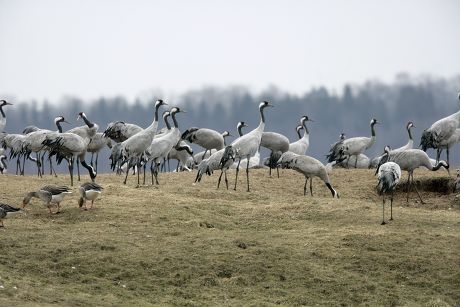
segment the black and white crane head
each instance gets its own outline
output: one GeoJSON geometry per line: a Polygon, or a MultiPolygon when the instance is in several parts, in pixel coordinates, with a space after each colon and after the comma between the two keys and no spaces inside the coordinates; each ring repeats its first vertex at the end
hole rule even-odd
{"type": "Polygon", "coordinates": [[[238,121],[237,128],[237,129],[239,136],[242,136],[243,134],[241,129],[244,127],[248,127],[248,126],[244,121],[240,121],[239,123],[238,121]]]}
{"type": "Polygon", "coordinates": [[[2,99],[1,101],[0,99],[0,109],[5,106],[8,105],[14,105],[11,103],[7,102],[7,101],[2,99]]]}
{"type": "Polygon", "coordinates": [[[406,127],[407,130],[410,130],[412,128],[416,128],[415,124],[411,121],[409,121],[406,127]]]}
{"type": "Polygon", "coordinates": [[[376,124],[380,124],[380,123],[377,119],[373,118],[370,122],[370,125],[373,126],[376,124]]]}
{"type": "Polygon", "coordinates": [[[300,124],[303,126],[305,122],[309,121],[314,122],[314,120],[305,115],[303,116],[302,116],[300,120],[300,124]]]}

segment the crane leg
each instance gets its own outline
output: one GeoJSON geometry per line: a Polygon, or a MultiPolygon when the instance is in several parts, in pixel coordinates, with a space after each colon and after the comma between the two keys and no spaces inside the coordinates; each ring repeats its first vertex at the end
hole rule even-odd
{"type": "Polygon", "coordinates": [[[79,182],[81,180],[80,175],[80,169],[79,168],[80,160],[77,156],[77,166],[78,180],[79,182]]]}
{"type": "Polygon", "coordinates": [[[272,169],[271,165],[269,165],[269,176],[271,179],[271,175],[272,169]]]}
{"type": "Polygon", "coordinates": [[[154,171],[155,179],[156,184],[159,185],[158,177],[160,164],[159,163],[155,163],[155,167],[154,171]]]}
{"type": "Polygon", "coordinates": [[[96,166],[96,174],[98,171],[98,153],[96,153],[95,168],[96,166]]]}
{"type": "Polygon", "coordinates": [[[407,188],[406,203],[408,203],[410,188],[411,183],[410,180],[411,173],[408,173],[408,179],[406,184],[407,188]]]}
{"type": "Polygon", "coordinates": [[[359,156],[355,155],[356,159],[355,160],[355,170],[357,167],[357,161],[358,157],[359,156]]]}
{"type": "Polygon", "coordinates": [[[307,186],[308,181],[308,177],[306,177],[304,187],[304,196],[306,196],[307,186]]]}
{"type": "Polygon", "coordinates": [[[392,206],[394,194],[394,191],[391,192],[390,205],[390,219],[388,220],[393,220],[392,213],[392,206]]]}
{"type": "Polygon", "coordinates": [[[249,162],[250,156],[248,156],[247,159],[246,173],[247,177],[247,192],[250,192],[249,176],[249,162]]]}
{"type": "Polygon", "coordinates": [[[146,168],[147,164],[146,162],[143,166],[143,174],[144,172],[143,177],[143,185],[145,185],[146,175],[146,168]]]}
{"type": "MultiPolygon", "coordinates": [[[[449,148],[448,146],[446,150],[447,158],[447,164],[450,165],[449,162],[449,148]]],[[[450,174],[450,169],[447,169],[449,176],[450,174]]]]}
{"type": "Polygon", "coordinates": [[[218,189],[219,189],[220,184],[223,173],[223,171],[222,169],[218,180],[217,190],[218,189]]]}
{"type": "Polygon", "coordinates": [[[241,158],[239,158],[239,159],[236,170],[236,175],[234,189],[236,191],[237,182],[238,178],[239,167],[241,160],[241,158]]]}
{"type": "Polygon", "coordinates": [[[95,152],[91,153],[91,156],[90,165],[93,166],[93,161],[94,153],[95,152]]]}
{"type": "Polygon", "coordinates": [[[349,169],[349,161],[351,156],[349,155],[347,159],[346,166],[347,169],[349,169]]]}
{"type": "Polygon", "coordinates": [[[44,157],[45,153],[42,153],[41,156],[41,165],[42,169],[41,173],[43,176],[45,171],[44,166],[44,157]]]}
{"type": "Polygon", "coordinates": [[[384,214],[385,200],[385,196],[383,192],[382,196],[383,200],[382,205],[383,210],[382,208],[382,221],[381,225],[385,225],[386,223],[384,219],[384,214]]]}
{"type": "Polygon", "coordinates": [[[437,149],[436,158],[436,163],[437,163],[439,162],[442,151],[443,150],[439,148],[437,149]]]}
{"type": "Polygon", "coordinates": [[[138,165],[137,179],[138,179],[137,186],[138,188],[140,185],[140,167],[141,167],[140,163],[138,163],[137,167],[138,165]]]}
{"type": "Polygon", "coordinates": [[[73,162],[74,158],[70,158],[69,162],[68,160],[69,167],[69,171],[71,179],[71,186],[73,186],[73,162]]]}
{"type": "Polygon", "coordinates": [[[277,174],[277,178],[280,178],[279,173],[279,168],[280,167],[276,166],[277,174]]]}
{"type": "Polygon", "coordinates": [[[313,196],[312,185],[312,180],[314,179],[310,178],[310,190],[311,196],[313,196]]]}
{"type": "Polygon", "coordinates": [[[22,171],[20,168],[20,175],[24,175],[25,166],[26,156],[25,154],[23,158],[22,171]]]}
{"type": "Polygon", "coordinates": [[[228,189],[228,182],[226,170],[224,176],[224,177],[226,185],[227,191],[228,189]]]}
{"type": "Polygon", "coordinates": [[[151,180],[153,186],[154,184],[154,162],[153,159],[150,167],[151,173],[151,180]]]}
{"type": "Polygon", "coordinates": [[[412,186],[413,186],[421,202],[421,204],[425,204],[425,203],[422,198],[414,182],[413,173],[411,176],[412,178],[411,183],[412,181],[412,186]]]}
{"type": "Polygon", "coordinates": [[[37,170],[38,170],[37,175],[39,177],[41,177],[41,172],[40,157],[39,153],[36,154],[36,158],[37,170]]]}
{"type": "Polygon", "coordinates": [[[18,175],[18,168],[20,170],[21,169],[20,162],[20,157],[18,157],[16,163],[16,175],[18,175]]]}
{"type": "Polygon", "coordinates": [[[202,160],[204,160],[207,152],[209,150],[205,149],[205,151],[202,157],[202,160]]]}
{"type": "Polygon", "coordinates": [[[125,178],[123,182],[123,184],[126,184],[128,175],[130,171],[131,165],[130,160],[127,161],[127,166],[125,178]]]}

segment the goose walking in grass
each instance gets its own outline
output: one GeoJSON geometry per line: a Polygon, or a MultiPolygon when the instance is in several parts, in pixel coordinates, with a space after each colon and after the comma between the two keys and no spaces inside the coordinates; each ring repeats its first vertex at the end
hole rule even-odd
{"type": "MultiPolygon", "coordinates": [[[[386,224],[384,216],[385,216],[385,194],[390,192],[390,220],[393,220],[392,211],[393,197],[394,191],[401,178],[401,170],[400,166],[396,163],[392,162],[386,162],[380,166],[377,173],[378,177],[378,184],[377,188],[380,196],[382,194],[382,225],[386,224]]],[[[390,151],[389,147],[387,145],[385,148],[385,153],[388,155],[390,151]]]]}
{"type": "Polygon", "coordinates": [[[302,155],[298,155],[294,153],[290,152],[285,152],[281,157],[277,163],[286,168],[291,168],[305,176],[304,195],[306,195],[307,191],[307,183],[310,178],[310,193],[313,197],[312,185],[312,181],[313,177],[319,177],[326,185],[330,191],[333,198],[340,198],[339,194],[332,186],[329,179],[328,172],[329,166],[327,167],[318,160],[314,158],[308,156],[302,155]]]}
{"type": "Polygon", "coordinates": [[[17,214],[23,213],[23,210],[20,208],[16,208],[6,204],[2,203],[0,203],[0,227],[2,228],[4,227],[3,220],[17,214]]]}
{"type": "Polygon", "coordinates": [[[53,214],[51,207],[56,204],[58,210],[54,213],[56,214],[60,213],[60,204],[63,200],[65,196],[72,193],[67,186],[46,185],[42,187],[37,191],[29,192],[23,200],[23,208],[30,203],[32,198],[37,198],[43,201],[45,205],[49,210],[50,214],[53,214]]]}
{"type": "Polygon", "coordinates": [[[94,202],[100,195],[102,193],[103,187],[96,183],[90,182],[86,182],[81,185],[79,189],[80,195],[79,201],[78,203],[79,207],[83,209],[83,210],[87,210],[86,203],[87,199],[91,201],[91,205],[90,209],[94,208],[93,207],[94,202]]]}
{"type": "Polygon", "coordinates": [[[416,149],[412,149],[400,151],[392,151],[388,145],[385,149],[386,154],[382,158],[378,167],[377,166],[376,175],[379,171],[379,169],[385,162],[394,162],[398,164],[401,169],[408,172],[407,189],[407,195],[406,200],[408,203],[410,188],[413,186],[422,204],[425,203],[424,202],[414,182],[413,174],[414,170],[420,167],[425,167],[432,171],[436,171],[442,167],[444,167],[447,171],[449,168],[449,164],[444,161],[439,161],[437,164],[433,165],[432,162],[426,153],[422,150],[416,149]]]}

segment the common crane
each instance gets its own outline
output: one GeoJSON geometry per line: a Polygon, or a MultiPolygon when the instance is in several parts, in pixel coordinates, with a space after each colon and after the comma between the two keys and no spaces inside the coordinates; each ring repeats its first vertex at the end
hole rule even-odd
{"type": "MultiPolygon", "coordinates": [[[[346,139],[343,142],[341,146],[341,152],[348,157],[347,166],[351,156],[357,156],[361,154],[368,149],[374,144],[376,140],[376,136],[374,126],[379,123],[374,117],[370,122],[371,130],[371,137],[357,137],[346,139]]],[[[358,158],[355,161],[355,169],[357,167],[358,158]]],[[[332,159],[335,160],[337,159],[332,159]]]]}
{"type": "Polygon", "coordinates": [[[449,159],[450,148],[456,143],[460,140],[460,129],[456,129],[454,133],[446,140],[441,141],[438,145],[437,148],[437,152],[436,161],[439,161],[441,154],[443,149],[446,149],[446,160],[448,164],[449,162],[450,164],[449,159]]]}
{"type": "MultiPolygon", "coordinates": [[[[155,102],[155,111],[153,120],[150,126],[145,129],[140,131],[132,136],[121,143],[120,148],[120,155],[123,159],[123,160],[128,162],[128,170],[130,169],[132,165],[141,163],[140,162],[141,157],[147,149],[151,144],[156,133],[158,126],[158,116],[159,108],[164,105],[168,105],[162,100],[160,99],[155,102]]],[[[123,183],[126,184],[127,178],[129,172],[127,171],[125,178],[123,183]]],[[[138,173],[138,185],[140,184],[139,171],[138,173]]]]}
{"type": "Polygon", "coordinates": [[[3,132],[6,125],[6,117],[5,113],[3,109],[4,106],[9,105],[13,105],[5,100],[0,100],[0,133],[3,132]]]}
{"type": "Polygon", "coordinates": [[[310,190],[311,196],[313,196],[312,181],[313,177],[319,177],[326,185],[331,192],[333,198],[338,198],[340,197],[338,193],[332,186],[329,179],[328,173],[328,169],[318,160],[312,157],[303,155],[298,155],[294,153],[288,151],[282,155],[278,161],[278,163],[285,168],[291,168],[305,176],[304,195],[306,195],[307,191],[307,183],[310,178],[310,190]]]}
{"type": "MultiPolygon", "coordinates": [[[[401,168],[397,163],[393,162],[386,162],[381,165],[377,173],[378,177],[378,183],[377,188],[380,196],[382,194],[382,225],[386,224],[384,216],[385,216],[385,193],[390,193],[390,220],[393,220],[392,213],[392,207],[393,201],[394,191],[401,178],[401,168]]],[[[389,146],[385,146],[385,153],[387,156],[390,152],[389,146]]]]}
{"type": "Polygon", "coordinates": [[[305,155],[308,149],[309,145],[309,132],[307,127],[306,124],[307,121],[314,121],[307,116],[302,116],[300,120],[300,126],[296,127],[297,134],[298,132],[300,136],[300,134],[299,130],[304,129],[304,135],[298,140],[294,142],[289,144],[289,151],[300,155],[305,155]]]}
{"type": "Polygon", "coordinates": [[[6,161],[7,157],[3,154],[1,154],[0,157],[0,174],[8,173],[7,172],[7,166],[6,161]]]}
{"type": "Polygon", "coordinates": [[[218,150],[224,148],[225,144],[225,138],[232,135],[227,131],[220,133],[212,129],[204,128],[191,127],[184,132],[181,137],[183,140],[187,140],[188,142],[196,144],[204,148],[203,160],[207,152],[213,149],[218,150]]]}
{"type": "Polygon", "coordinates": [[[104,132],[103,131],[104,136],[106,136],[118,143],[120,143],[128,139],[132,136],[143,130],[140,126],[134,124],[126,123],[122,121],[116,121],[118,122],[113,122],[108,124],[108,126],[104,132]]]}
{"type": "MultiPolygon", "coordinates": [[[[247,182],[247,191],[250,192],[249,177],[249,163],[250,157],[254,155],[258,151],[260,144],[265,125],[264,109],[267,107],[273,107],[268,101],[264,101],[259,104],[260,120],[258,127],[246,134],[234,140],[230,146],[232,151],[235,153],[235,159],[238,159],[238,165],[236,169],[236,174],[234,190],[236,190],[236,188],[239,170],[239,166],[243,158],[247,158],[246,172],[247,182]]],[[[222,156],[231,157],[231,154],[225,154],[222,156]]],[[[230,148],[227,146],[225,150],[230,152],[230,148]]],[[[226,164],[223,160],[222,166],[226,164]]]]}
{"type": "Polygon", "coordinates": [[[415,149],[410,149],[402,151],[393,151],[388,147],[389,153],[383,156],[378,167],[377,166],[376,174],[378,173],[380,166],[387,162],[394,162],[398,164],[402,170],[408,171],[407,190],[407,195],[406,200],[408,203],[410,188],[413,185],[416,192],[422,204],[424,202],[414,183],[413,173],[415,169],[421,167],[425,167],[432,171],[436,171],[442,167],[449,169],[449,164],[444,161],[440,161],[435,165],[432,164],[429,157],[423,150],[415,149]]]}
{"type": "Polygon", "coordinates": [[[96,154],[95,161],[95,167],[96,173],[98,170],[98,160],[99,152],[106,146],[111,149],[112,147],[112,143],[111,139],[106,136],[104,136],[102,132],[97,132],[91,139],[91,140],[87,147],[87,152],[91,153],[91,156],[90,165],[93,166],[93,162],[94,154],[96,154]]]}
{"type": "Polygon", "coordinates": [[[342,145],[346,137],[345,133],[341,133],[339,137],[339,140],[330,146],[329,154],[326,155],[327,161],[328,162],[330,163],[338,159],[341,153],[342,145]]]}

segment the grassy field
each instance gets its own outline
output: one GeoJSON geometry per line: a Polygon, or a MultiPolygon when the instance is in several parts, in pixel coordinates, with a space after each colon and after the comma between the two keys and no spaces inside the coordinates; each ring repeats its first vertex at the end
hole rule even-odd
{"type": "MultiPolygon", "coordinates": [[[[280,178],[269,178],[266,170],[251,170],[252,192],[244,192],[245,177],[243,171],[238,191],[216,190],[217,175],[206,177],[202,183],[193,185],[195,173],[160,174],[160,186],[143,186],[135,189],[135,177],[129,178],[127,186],[122,184],[122,178],[113,174],[99,175],[96,181],[106,188],[92,211],[80,211],[77,206],[77,188],[62,204],[62,214],[51,215],[38,199],[33,201],[26,214],[5,221],[6,229],[0,231],[0,306],[29,305],[103,306],[122,305],[228,305],[315,305],[458,306],[460,301],[460,201],[455,194],[443,194],[429,191],[435,186],[446,188],[450,179],[445,171],[432,172],[417,170],[414,176],[425,184],[422,194],[428,204],[422,205],[416,201],[416,194],[412,193],[408,205],[401,190],[396,195],[393,222],[381,227],[381,200],[375,191],[376,179],[371,170],[335,170],[331,177],[333,185],[341,195],[341,199],[332,199],[329,191],[317,178],[314,182],[314,196],[303,197],[303,177],[291,170],[282,170],[280,178]]],[[[8,176],[0,176],[0,201],[19,206],[25,193],[48,183],[69,184],[67,176],[43,178],[8,176]]]]}

